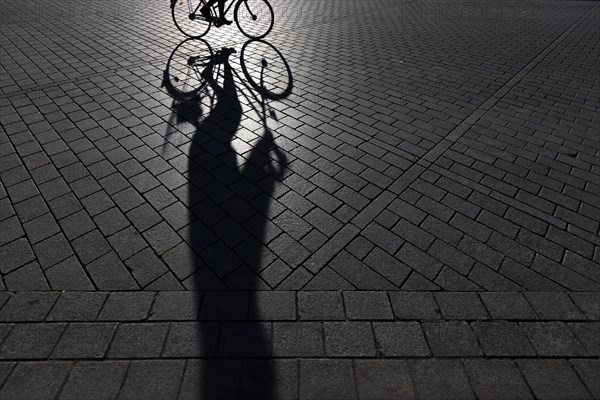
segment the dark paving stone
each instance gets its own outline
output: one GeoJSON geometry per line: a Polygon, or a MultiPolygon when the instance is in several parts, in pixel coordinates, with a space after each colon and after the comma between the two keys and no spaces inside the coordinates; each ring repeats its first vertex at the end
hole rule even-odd
{"type": "Polygon", "coordinates": [[[373,326],[378,347],[378,351],[385,357],[395,357],[399,356],[410,357],[421,357],[430,355],[430,351],[422,331],[419,323],[415,322],[375,322],[373,326]]]}
{"type": "Polygon", "coordinates": [[[564,356],[568,357],[579,356],[586,356],[588,353],[577,339],[571,330],[563,322],[522,322],[520,324],[532,344],[540,356],[564,356]]]}
{"type": "Polygon", "coordinates": [[[522,373],[533,392],[537,398],[546,399],[591,399],[591,396],[575,372],[566,360],[520,360],[517,363],[522,373]]]}
{"type": "Polygon", "coordinates": [[[376,355],[375,341],[370,323],[366,322],[327,322],[323,325],[325,341],[325,353],[331,357],[372,357],[376,355]]]}
{"type": "Polygon", "coordinates": [[[111,340],[117,328],[117,324],[103,323],[71,323],[66,328],[52,353],[52,358],[77,359],[83,359],[104,358],[111,340]]]}
{"type": "Polygon", "coordinates": [[[479,399],[491,399],[508,398],[533,399],[533,396],[514,362],[507,360],[493,360],[473,359],[471,360],[464,360],[465,369],[472,387],[475,393],[479,399]]]}
{"type": "Polygon", "coordinates": [[[26,323],[16,325],[11,331],[0,348],[0,358],[5,359],[47,359],[65,327],[65,324],[26,323]]]}
{"type": "Polygon", "coordinates": [[[155,297],[155,293],[139,292],[115,292],[110,294],[97,318],[99,321],[142,321],[146,320],[152,303],[155,297]]]}
{"type": "Polygon", "coordinates": [[[72,363],[65,361],[49,361],[47,362],[25,363],[18,363],[13,371],[0,390],[0,397],[8,399],[43,399],[54,398],[58,393],[71,368],[72,363]]]}
{"type": "Polygon", "coordinates": [[[415,399],[416,397],[414,386],[412,381],[408,362],[404,360],[356,360],[354,370],[357,394],[359,398],[378,400],[397,398],[406,399],[415,399]]]}
{"type": "Polygon", "coordinates": [[[429,344],[433,352],[433,356],[481,356],[482,352],[479,347],[476,336],[469,325],[463,321],[461,322],[450,322],[428,323],[423,323],[422,326],[429,344]]]}
{"type": "Polygon", "coordinates": [[[163,351],[163,357],[175,358],[184,357],[182,358],[199,357],[211,357],[215,355],[217,351],[217,346],[220,330],[218,325],[214,323],[182,322],[172,322],[170,327],[163,351]]]}
{"type": "Polygon", "coordinates": [[[298,312],[301,320],[341,320],[345,318],[341,293],[337,292],[328,292],[317,291],[313,292],[298,292],[298,312]]]}
{"type": "Polygon", "coordinates": [[[183,360],[149,360],[147,361],[133,361],[128,369],[127,374],[122,387],[119,393],[119,399],[146,399],[154,397],[164,399],[176,399],[185,364],[183,360]]]}
{"type": "Polygon", "coordinates": [[[432,360],[413,361],[410,365],[415,387],[415,391],[418,398],[437,399],[473,399],[475,398],[460,361],[456,360],[432,360]]]}
{"type": "Polygon", "coordinates": [[[323,340],[321,324],[316,322],[278,322],[273,324],[273,352],[275,356],[282,357],[317,357],[323,355],[323,340]]]}
{"type": "Polygon", "coordinates": [[[103,400],[107,400],[116,398],[126,373],[128,365],[127,361],[79,361],[73,368],[60,394],[59,400],[75,400],[85,398],[103,400]]]}
{"type": "Polygon", "coordinates": [[[58,293],[15,293],[8,301],[0,311],[0,321],[42,321],[46,316],[52,307],[58,297],[58,293]]]}
{"type": "Polygon", "coordinates": [[[344,298],[346,307],[346,311],[348,318],[356,320],[389,320],[394,318],[387,294],[386,292],[344,292],[344,298]]]}
{"type": "Polygon", "coordinates": [[[351,362],[348,360],[302,360],[300,363],[300,372],[299,395],[300,399],[356,399],[356,392],[351,362]]]}
{"type": "Polygon", "coordinates": [[[518,324],[514,322],[498,321],[492,322],[476,322],[471,325],[475,332],[484,351],[487,356],[508,356],[516,357],[535,356],[536,352],[531,346],[524,332],[518,324]]]}
{"type": "Polygon", "coordinates": [[[111,344],[108,354],[109,358],[155,358],[159,357],[167,332],[168,324],[164,323],[135,323],[133,324],[124,324],[120,325],[111,344]]]}
{"type": "Polygon", "coordinates": [[[108,295],[107,293],[87,292],[63,292],[60,296],[49,314],[46,321],[94,321],[99,313],[108,295]]]}

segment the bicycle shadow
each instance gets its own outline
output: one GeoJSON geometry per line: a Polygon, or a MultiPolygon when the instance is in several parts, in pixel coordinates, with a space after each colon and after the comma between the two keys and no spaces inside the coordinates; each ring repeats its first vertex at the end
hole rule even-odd
{"type": "MultiPolygon", "coordinates": [[[[202,54],[183,57],[186,64],[193,69],[191,81],[197,85],[188,91],[166,87],[174,99],[173,119],[182,118],[195,127],[188,150],[189,164],[188,204],[190,209],[187,242],[193,252],[195,274],[186,280],[187,287],[198,290],[199,318],[201,322],[196,325],[198,352],[194,355],[203,359],[188,363],[180,392],[180,399],[225,399],[242,398],[270,399],[281,398],[275,385],[276,375],[271,355],[271,323],[261,321],[257,290],[269,290],[268,285],[257,275],[265,266],[268,216],[274,190],[283,177],[287,156],[275,145],[273,133],[267,124],[268,98],[284,98],[291,92],[291,72],[288,90],[276,96],[272,96],[255,82],[251,82],[258,96],[247,96],[239,86],[240,77],[229,61],[235,50],[226,47],[213,54],[207,42],[195,38],[209,49],[202,54]],[[236,136],[244,117],[242,98],[257,112],[262,126],[254,131],[258,137],[250,141],[247,152],[242,152],[245,147],[236,136]],[[209,108],[209,113],[203,113],[203,108],[209,108]]],[[[165,84],[169,85],[168,73],[173,54],[165,71],[165,84]]],[[[260,75],[261,82],[267,62],[263,57],[260,75]]],[[[181,66],[174,74],[181,74],[186,68],[181,66]]],[[[281,56],[289,72],[289,67],[277,49],[269,45],[281,56]]],[[[243,67],[246,77],[248,69],[243,67]]]]}

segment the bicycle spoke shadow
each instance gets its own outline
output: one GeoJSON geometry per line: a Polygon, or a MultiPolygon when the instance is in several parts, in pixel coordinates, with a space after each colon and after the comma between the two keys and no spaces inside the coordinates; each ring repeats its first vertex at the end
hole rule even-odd
{"type": "Polygon", "coordinates": [[[189,223],[187,230],[191,276],[184,280],[185,288],[198,290],[199,322],[180,329],[181,340],[196,340],[196,346],[181,344],[188,349],[187,357],[199,357],[203,359],[188,362],[179,398],[200,399],[225,399],[237,398],[276,399],[287,397],[286,390],[296,385],[274,371],[286,371],[293,361],[277,362],[277,368],[271,358],[271,322],[261,322],[260,291],[271,289],[258,275],[269,264],[272,255],[265,245],[271,237],[268,226],[272,195],[283,176],[288,159],[274,142],[274,135],[266,122],[276,114],[268,106],[269,101],[286,98],[293,86],[289,66],[279,51],[265,41],[248,41],[242,48],[241,64],[245,79],[231,66],[230,58],[237,52],[227,47],[213,53],[206,41],[198,39],[188,39],[177,46],[170,58],[165,71],[163,84],[173,99],[171,122],[174,126],[194,126],[189,147],[188,195],[189,223]],[[249,45],[255,49],[263,47],[275,52],[285,65],[288,75],[280,78],[288,82],[285,90],[275,93],[265,88],[263,79],[269,68],[269,61],[257,54],[247,57],[249,45]],[[242,127],[244,104],[254,109],[262,126],[255,129],[255,136],[245,129],[242,143],[236,134],[242,127]],[[254,62],[261,58],[260,65],[247,65],[249,61],[254,62]],[[182,62],[174,62],[175,56],[182,62]]]}

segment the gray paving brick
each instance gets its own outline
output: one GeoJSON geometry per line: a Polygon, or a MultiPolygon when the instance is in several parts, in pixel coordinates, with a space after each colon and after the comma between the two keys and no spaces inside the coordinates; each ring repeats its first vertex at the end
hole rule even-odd
{"type": "Polygon", "coordinates": [[[62,292],[47,317],[46,321],[93,321],[95,320],[107,297],[108,293],[92,292],[62,292]]]}
{"type": "Polygon", "coordinates": [[[525,296],[540,317],[540,319],[547,320],[585,320],[587,319],[583,313],[582,313],[565,293],[545,293],[538,292],[534,293],[525,293],[525,296]]]}
{"type": "Polygon", "coordinates": [[[86,398],[102,400],[115,399],[127,372],[128,362],[122,361],[84,361],[76,363],[61,391],[59,400],[74,400],[82,398],[86,398]]]}
{"type": "Polygon", "coordinates": [[[355,379],[358,398],[383,399],[394,398],[411,399],[416,398],[409,368],[408,362],[401,360],[357,360],[355,363],[355,379]]]}
{"type": "Polygon", "coordinates": [[[97,318],[100,321],[146,321],[153,301],[155,297],[155,293],[143,292],[114,292],[109,294],[108,298],[104,304],[100,313],[97,318]]]}
{"type": "Polygon", "coordinates": [[[465,370],[467,374],[472,387],[478,398],[483,399],[508,398],[533,399],[533,396],[519,371],[517,367],[512,361],[506,360],[491,360],[473,359],[464,361],[465,370]]]}
{"type": "Polygon", "coordinates": [[[434,356],[481,356],[482,352],[479,347],[476,336],[469,325],[464,322],[446,322],[424,323],[422,325],[424,331],[428,342],[433,352],[434,356]]]}
{"type": "Polygon", "coordinates": [[[496,321],[498,322],[476,322],[471,325],[474,330],[484,351],[487,356],[511,356],[518,357],[535,356],[536,353],[529,343],[524,333],[518,324],[514,322],[496,321]]]}
{"type": "Polygon", "coordinates": [[[253,296],[254,303],[249,310],[249,319],[275,321],[292,320],[296,320],[296,297],[295,292],[289,291],[275,291],[271,292],[267,291],[257,291],[253,296]]]}
{"type": "Polygon", "coordinates": [[[54,398],[58,393],[71,368],[72,363],[64,361],[49,361],[45,362],[25,363],[18,363],[0,390],[0,397],[10,399],[37,399],[54,398]]]}
{"type": "Polygon", "coordinates": [[[570,329],[562,322],[520,322],[521,326],[532,344],[540,356],[564,356],[568,357],[577,356],[586,356],[588,353],[570,329]]]}
{"type": "Polygon", "coordinates": [[[6,274],[22,266],[35,259],[35,256],[28,241],[23,238],[14,241],[6,245],[0,246],[0,259],[4,260],[0,266],[0,272],[6,274]]]}
{"type": "Polygon", "coordinates": [[[48,358],[54,346],[58,340],[65,327],[65,324],[24,323],[16,325],[10,332],[0,347],[0,359],[43,359],[48,358]]]}
{"type": "Polygon", "coordinates": [[[442,314],[445,319],[470,320],[483,320],[488,319],[488,314],[476,293],[446,292],[434,293],[442,314]]]}
{"type": "Polygon", "coordinates": [[[206,394],[218,398],[234,398],[237,396],[241,378],[241,368],[242,364],[240,360],[208,360],[188,360],[179,391],[179,399],[186,400],[190,400],[197,399],[206,394]]]}
{"type": "Polygon", "coordinates": [[[113,336],[117,328],[117,324],[112,323],[71,323],[66,328],[60,339],[54,348],[51,358],[79,359],[83,359],[104,358],[106,352],[113,336]]]}
{"type": "Polygon", "coordinates": [[[321,328],[321,324],[316,322],[278,322],[273,324],[273,353],[275,356],[294,357],[315,357],[323,355],[323,340],[321,328]]]}
{"type": "Polygon", "coordinates": [[[591,396],[575,372],[571,367],[566,360],[519,360],[518,366],[536,397],[548,399],[590,399],[591,396]]]}
{"type": "Polygon", "coordinates": [[[590,320],[600,320],[600,293],[570,293],[570,297],[575,303],[585,314],[590,320]]]}
{"type": "Polygon", "coordinates": [[[5,284],[7,289],[13,291],[42,291],[49,290],[49,288],[41,268],[37,262],[32,262],[8,274],[4,279],[5,284]]]}
{"type": "Polygon", "coordinates": [[[352,399],[356,399],[356,392],[353,375],[351,362],[348,360],[302,360],[300,363],[300,370],[299,374],[300,380],[299,385],[300,399],[304,400],[313,399],[335,398],[352,399]]]}
{"type": "Polygon", "coordinates": [[[87,265],[86,269],[98,290],[137,290],[139,287],[126,268],[118,258],[114,252],[109,252],[87,265]]]}
{"type": "Polygon", "coordinates": [[[271,356],[271,351],[272,334],[271,323],[265,322],[233,322],[223,324],[219,344],[218,355],[224,357],[257,357],[262,358],[271,356]]]}
{"type": "Polygon", "coordinates": [[[149,314],[148,318],[150,321],[169,320],[196,320],[199,312],[201,298],[199,294],[194,292],[185,292],[177,291],[175,292],[159,292],[155,299],[149,314]]]}
{"type": "Polygon", "coordinates": [[[493,319],[524,320],[533,320],[538,319],[537,315],[525,298],[522,293],[516,292],[499,292],[495,293],[489,292],[480,294],[482,300],[493,319]]]}
{"type": "Polygon", "coordinates": [[[337,292],[321,291],[309,292],[298,292],[298,313],[301,320],[341,320],[345,319],[341,293],[337,292]]]}
{"type": "Polygon", "coordinates": [[[410,268],[382,250],[377,247],[371,251],[364,261],[367,265],[399,287],[401,286],[411,272],[410,268]]]}
{"type": "Polygon", "coordinates": [[[458,360],[427,360],[413,361],[410,365],[415,387],[417,398],[440,399],[473,399],[475,398],[462,366],[458,360]]]}
{"type": "Polygon", "coordinates": [[[571,363],[574,368],[583,382],[594,398],[600,397],[600,379],[599,370],[600,372],[599,360],[571,360],[571,363]]]}
{"type": "Polygon", "coordinates": [[[324,322],[325,352],[329,357],[373,357],[376,353],[375,342],[372,329],[370,323],[366,322],[324,322]]]}
{"type": "Polygon", "coordinates": [[[426,292],[390,292],[389,294],[394,313],[397,319],[406,320],[413,320],[415,319],[426,320],[441,319],[441,314],[439,308],[432,293],[426,292]]]}
{"type": "Polygon", "coordinates": [[[392,290],[396,287],[390,282],[374,271],[365,264],[355,258],[344,250],[331,261],[329,265],[332,269],[357,288],[361,290],[392,290]]]}
{"type": "Polygon", "coordinates": [[[45,268],[49,267],[67,258],[73,254],[73,251],[69,243],[62,234],[57,234],[33,246],[36,255],[42,267],[45,268]]]}
{"type": "Polygon", "coordinates": [[[52,307],[58,297],[58,293],[44,292],[20,292],[12,295],[8,301],[0,311],[0,321],[42,321],[46,316],[52,307]]]}
{"type": "Polygon", "coordinates": [[[183,360],[146,360],[144,361],[133,361],[129,367],[127,374],[122,387],[119,393],[119,399],[147,399],[153,397],[165,399],[176,399],[179,387],[184,370],[185,364],[183,360]]]}
{"type": "Polygon", "coordinates": [[[373,324],[378,350],[384,357],[394,357],[398,356],[409,357],[418,357],[429,356],[430,352],[419,324],[415,322],[377,322],[373,324]]]}
{"type": "Polygon", "coordinates": [[[600,323],[596,322],[588,322],[586,323],[569,323],[568,326],[571,329],[590,355],[597,356],[600,354],[600,343],[597,338],[599,337],[600,331],[600,323]]]}
{"type": "Polygon", "coordinates": [[[386,320],[395,319],[386,292],[348,291],[344,293],[344,299],[347,317],[354,320],[386,320]]]}
{"type": "Polygon", "coordinates": [[[161,352],[162,348],[167,332],[168,324],[164,323],[127,323],[119,326],[110,347],[108,354],[108,358],[158,358],[161,352]]]}
{"type": "Polygon", "coordinates": [[[132,227],[128,227],[109,237],[108,240],[111,245],[122,259],[127,259],[141,250],[149,246],[141,235],[132,227]]]}
{"type": "Polygon", "coordinates": [[[171,358],[176,357],[182,357],[186,358],[193,357],[213,357],[217,352],[217,347],[220,331],[219,326],[215,323],[181,322],[172,322],[166,339],[162,356],[171,358]]]}

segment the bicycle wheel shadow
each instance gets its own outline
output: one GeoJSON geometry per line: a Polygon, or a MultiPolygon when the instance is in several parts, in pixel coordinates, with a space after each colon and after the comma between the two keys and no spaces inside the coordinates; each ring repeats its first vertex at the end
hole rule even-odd
{"type": "Polygon", "coordinates": [[[266,244],[270,238],[268,230],[268,217],[276,185],[282,180],[287,158],[274,142],[274,135],[266,122],[276,114],[269,110],[268,102],[285,98],[291,91],[293,84],[289,66],[279,51],[266,41],[248,41],[242,48],[241,65],[246,82],[231,64],[235,49],[225,48],[213,53],[206,41],[199,39],[188,39],[176,47],[168,61],[163,83],[173,100],[171,122],[176,126],[182,122],[195,128],[189,135],[188,195],[189,223],[186,238],[191,254],[193,274],[183,282],[187,289],[197,290],[200,322],[187,325],[188,332],[195,331],[197,342],[189,356],[201,359],[188,362],[180,391],[179,399],[277,399],[286,398],[292,384],[276,373],[292,366],[288,362],[271,360],[271,323],[262,321],[259,303],[260,290],[271,290],[258,274],[271,260],[266,244]],[[263,79],[270,63],[258,53],[246,58],[249,47],[269,49],[285,64],[287,87],[276,93],[265,88],[263,79]],[[249,106],[256,114],[260,123],[253,132],[244,126],[243,121],[249,120],[243,110],[249,106]],[[261,58],[260,65],[247,65],[250,58],[253,63],[261,58]],[[242,139],[235,134],[243,130],[242,139]],[[173,62],[177,57],[182,60],[178,63],[173,62]]]}

